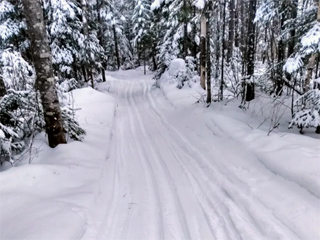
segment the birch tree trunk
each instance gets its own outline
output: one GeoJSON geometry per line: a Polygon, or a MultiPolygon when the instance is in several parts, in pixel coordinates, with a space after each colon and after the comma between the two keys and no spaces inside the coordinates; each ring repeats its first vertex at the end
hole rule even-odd
{"type": "Polygon", "coordinates": [[[63,128],[61,113],[58,96],[55,87],[55,81],[53,73],[52,60],[48,37],[47,36],[43,16],[43,12],[40,0],[21,0],[24,8],[24,12],[28,28],[28,32],[31,42],[31,53],[37,76],[36,81],[36,87],[40,94],[43,110],[45,122],[45,128],[48,138],[49,146],[53,148],[62,143],[66,143],[66,140],[63,128]]]}

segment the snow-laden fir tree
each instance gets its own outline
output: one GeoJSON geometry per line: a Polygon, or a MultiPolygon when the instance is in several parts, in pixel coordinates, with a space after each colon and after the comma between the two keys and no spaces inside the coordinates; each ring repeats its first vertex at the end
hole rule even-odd
{"type": "Polygon", "coordinates": [[[317,6],[317,19],[313,23],[311,27],[302,37],[295,56],[288,59],[284,67],[284,70],[290,73],[294,72],[300,69],[304,66],[306,67],[305,72],[303,86],[303,95],[296,100],[296,105],[297,109],[294,113],[293,118],[289,125],[290,128],[294,125],[298,126],[301,130],[305,127],[313,127],[317,128],[316,132],[320,134],[320,94],[318,82],[317,80],[314,80],[314,72],[315,62],[316,58],[320,51],[320,1],[317,6]],[[314,90],[311,85],[314,81],[314,90]]]}
{"type": "Polygon", "coordinates": [[[151,9],[155,11],[155,14],[159,15],[161,20],[156,24],[160,25],[157,28],[165,31],[158,44],[158,52],[157,59],[159,66],[156,76],[158,79],[168,67],[171,61],[176,58],[181,58],[186,59],[187,56],[195,56],[198,52],[197,43],[195,38],[199,38],[195,30],[196,20],[199,20],[200,14],[195,10],[194,2],[185,0],[175,0],[161,1],[157,0],[153,2],[151,9]]]}
{"type": "Polygon", "coordinates": [[[97,9],[99,18],[99,30],[101,31],[99,39],[101,39],[100,43],[104,50],[104,60],[103,64],[106,68],[110,70],[114,70],[119,69],[122,64],[130,64],[133,58],[132,51],[129,40],[125,34],[125,27],[127,20],[120,10],[121,6],[119,2],[115,1],[100,0],[96,2],[99,4],[97,9]]]}
{"type": "Polygon", "coordinates": [[[20,0],[2,0],[0,3],[0,49],[4,49],[8,47],[14,48],[14,49],[25,53],[25,52],[29,45],[29,42],[27,38],[25,33],[26,29],[26,26],[22,12],[22,6],[20,0]]]}
{"type": "Polygon", "coordinates": [[[133,40],[133,46],[135,47],[138,57],[138,61],[143,58],[144,64],[144,66],[147,60],[148,59],[146,59],[149,54],[148,48],[152,50],[153,41],[152,43],[151,29],[152,13],[150,6],[150,0],[135,0],[135,5],[132,18],[133,26],[134,39],[133,40]]]}
{"type": "Polygon", "coordinates": [[[44,0],[44,8],[46,13],[47,23],[47,28],[50,38],[51,45],[50,45],[53,57],[53,63],[56,74],[60,75],[62,77],[78,77],[81,69],[81,50],[84,46],[84,37],[82,31],[81,13],[82,11],[78,3],[68,0],[44,0]]]}

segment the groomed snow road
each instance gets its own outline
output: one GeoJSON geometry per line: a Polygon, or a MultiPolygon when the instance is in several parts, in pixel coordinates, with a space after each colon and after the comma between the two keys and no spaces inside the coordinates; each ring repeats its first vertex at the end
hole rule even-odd
{"type": "Polygon", "coordinates": [[[216,125],[210,130],[197,112],[175,107],[170,104],[159,89],[153,89],[151,76],[146,77],[137,72],[119,73],[109,83],[118,98],[110,150],[100,188],[101,195],[97,201],[98,211],[96,215],[98,222],[93,221],[83,239],[119,240],[128,239],[146,240],[169,239],[252,240],[277,239],[298,240],[319,239],[319,198],[311,192],[294,182],[280,176],[269,170],[262,164],[258,157],[241,143],[234,140],[216,125]]]}

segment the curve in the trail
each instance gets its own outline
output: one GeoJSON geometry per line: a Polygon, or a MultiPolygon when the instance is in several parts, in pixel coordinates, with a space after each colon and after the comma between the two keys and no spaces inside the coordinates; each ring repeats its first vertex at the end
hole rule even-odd
{"type": "MultiPolygon", "coordinates": [[[[296,225],[273,210],[282,206],[278,201],[285,195],[293,194],[295,198],[292,202],[298,205],[315,204],[319,203],[308,193],[298,194],[304,191],[301,187],[276,176],[262,165],[254,154],[231,139],[219,128],[208,131],[206,137],[210,142],[205,141],[193,131],[183,131],[184,127],[193,128],[180,122],[181,126],[177,125],[177,121],[169,121],[174,117],[180,117],[173,113],[177,110],[157,91],[151,91],[152,81],[146,80],[132,79],[115,81],[110,82],[112,88],[117,89],[117,111],[108,163],[110,168],[106,171],[110,176],[110,182],[106,182],[106,189],[111,190],[107,197],[108,210],[101,221],[96,239],[208,239],[227,240],[250,239],[254,240],[273,239],[294,240],[303,239],[305,232],[300,229],[295,229],[296,225]],[[222,152],[223,144],[227,144],[238,151],[222,152]],[[272,196],[265,196],[264,191],[274,191],[272,196]]],[[[316,221],[316,215],[309,215],[313,217],[316,221]]],[[[202,122],[205,129],[206,124],[202,122]]]]}

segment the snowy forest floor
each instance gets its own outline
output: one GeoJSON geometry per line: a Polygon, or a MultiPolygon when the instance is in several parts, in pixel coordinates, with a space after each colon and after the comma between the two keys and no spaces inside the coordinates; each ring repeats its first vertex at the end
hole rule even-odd
{"type": "Polygon", "coordinates": [[[320,150],[319,137],[309,131],[304,135],[297,134],[297,130],[286,130],[288,119],[280,118],[280,111],[269,113],[263,100],[256,101],[246,112],[235,106],[239,104],[235,98],[227,103],[214,103],[207,109],[202,103],[196,104],[199,89],[186,86],[181,91],[164,81],[160,88],[156,88],[151,74],[146,76],[139,70],[108,72],[107,82],[99,85],[99,92],[89,88],[73,91],[79,122],[88,131],[84,143],[74,142],[50,150],[44,143],[44,134],[39,135],[34,144],[36,151],[31,165],[21,163],[19,167],[0,172],[0,239],[174,239],[261,240],[265,239],[310,240],[320,239],[319,227],[320,223],[320,150]],[[270,129],[270,113],[281,125],[267,136],[270,129]]]}

